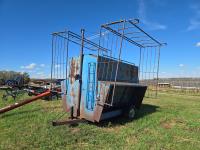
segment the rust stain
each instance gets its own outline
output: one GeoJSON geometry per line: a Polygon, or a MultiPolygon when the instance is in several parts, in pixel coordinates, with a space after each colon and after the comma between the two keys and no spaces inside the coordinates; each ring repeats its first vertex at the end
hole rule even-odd
{"type": "Polygon", "coordinates": [[[74,81],[75,68],[76,63],[74,59],[72,58],[70,66],[70,73],[69,78],[70,76],[70,84],[73,84],[75,80],[74,81]]]}
{"type": "Polygon", "coordinates": [[[109,85],[105,83],[101,83],[100,86],[100,101],[97,102],[94,112],[94,120],[98,122],[99,122],[101,116],[104,106],[104,104],[107,98],[108,88],[109,90],[109,85]]]}
{"type": "Polygon", "coordinates": [[[74,96],[76,96],[74,91],[74,87],[72,87],[70,92],[70,96],[74,98],[76,97],[74,96]]]}
{"type": "Polygon", "coordinates": [[[75,59],[77,58],[73,58],[71,59],[70,68],[70,75],[69,73],[70,80],[70,84],[73,84],[74,83],[76,79],[75,78],[77,74],[79,74],[80,65],[79,58],[75,59]]]}

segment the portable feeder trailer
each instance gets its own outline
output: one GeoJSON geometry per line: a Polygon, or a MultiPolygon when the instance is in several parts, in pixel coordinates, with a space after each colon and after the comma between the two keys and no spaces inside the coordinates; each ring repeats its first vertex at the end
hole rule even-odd
{"type": "Polygon", "coordinates": [[[94,122],[98,122],[102,120],[117,116],[123,113],[127,112],[132,112],[129,117],[133,118],[135,113],[132,111],[135,111],[135,108],[139,109],[147,87],[139,84],[138,75],[138,67],[132,64],[129,64],[122,61],[119,63],[118,74],[117,78],[115,83],[115,71],[117,67],[118,62],[114,59],[108,58],[102,56],[88,55],[83,55],[83,62],[82,83],[79,75],[80,69],[80,57],[72,58],[70,62],[70,69],[69,80],[63,82],[62,91],[67,90],[69,94],[63,95],[62,97],[64,101],[64,106],[68,112],[71,112],[73,118],[82,118],[94,122]],[[79,84],[82,84],[81,97],[79,102],[79,84]],[[112,74],[106,74],[103,68],[107,68],[105,69],[112,74]],[[66,90],[66,83],[68,84],[68,88],[66,90]],[[114,85],[115,87],[115,92],[113,93],[114,85]],[[96,86],[96,79],[98,83],[96,86]]]}
{"type": "MultiPolygon", "coordinates": [[[[52,56],[51,79],[64,79],[61,83],[63,106],[66,112],[70,112],[70,118],[69,122],[78,119],[84,119],[92,122],[96,122],[118,116],[125,113],[129,118],[133,119],[135,115],[135,110],[140,108],[144,96],[147,89],[147,78],[142,78],[142,85],[140,82],[142,76],[146,76],[145,72],[149,72],[149,79],[158,79],[159,60],[161,43],[156,40],[137,26],[139,19],[133,19],[129,20],[122,20],[102,25],[99,34],[91,37],[85,37],[85,30],[81,29],[81,36],[70,31],[56,32],[52,34],[52,56]],[[139,65],[126,61],[122,60],[122,56],[123,42],[125,41],[140,48],[137,60],[139,65]],[[150,61],[154,63],[154,69],[152,72],[147,70],[143,71],[144,65],[147,61],[144,64],[144,51],[149,49],[147,48],[151,47],[151,53],[155,51],[156,56],[150,61]],[[78,45],[79,52],[75,52],[75,46],[70,47],[70,43],[78,45]],[[147,38],[142,40],[139,36],[135,35],[136,31],[142,35],[141,37],[147,38]],[[109,40],[108,35],[113,36],[111,43],[109,40]],[[113,49],[113,41],[115,41],[117,46],[113,49]],[[134,31],[130,32],[130,31],[128,31],[134,27],[134,31]],[[98,42],[93,41],[98,37],[98,42]],[[157,48],[152,50],[152,46],[157,48]],[[135,41],[135,37],[139,37],[135,41]],[[107,44],[104,43],[106,40],[107,44]]],[[[54,120],[53,125],[58,125],[63,123],[54,120]]]]}

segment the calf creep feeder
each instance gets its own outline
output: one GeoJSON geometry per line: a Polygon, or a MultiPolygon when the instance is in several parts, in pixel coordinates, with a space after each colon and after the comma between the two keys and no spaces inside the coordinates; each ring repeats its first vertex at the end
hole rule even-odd
{"type": "Polygon", "coordinates": [[[53,125],[58,125],[68,123],[73,123],[77,121],[86,120],[93,122],[98,122],[124,114],[131,119],[134,118],[136,110],[140,108],[144,95],[156,97],[157,95],[158,73],[159,69],[160,49],[163,44],[159,42],[139,27],[139,19],[130,19],[128,20],[121,20],[101,25],[99,33],[91,35],[90,33],[83,29],[81,29],[81,34],[79,35],[68,30],[52,33],[52,53],[51,80],[58,79],[62,80],[61,85],[63,107],[65,111],[70,113],[70,119],[66,121],[53,121],[53,125]]]}
{"type": "MultiPolygon", "coordinates": [[[[68,120],[61,121],[57,120],[53,121],[53,125],[70,124],[85,120],[93,122],[98,122],[124,114],[130,119],[134,118],[136,109],[139,109],[142,103],[144,96],[153,97],[157,97],[158,85],[158,78],[160,55],[160,48],[164,45],[151,36],[139,27],[139,19],[130,19],[128,20],[121,20],[101,25],[99,32],[95,34],[92,34],[82,29],[80,35],[77,34],[68,30],[52,33],[52,53],[51,76],[51,80],[59,79],[61,82],[61,92],[64,111],[70,113],[70,116],[68,120]]],[[[40,99],[43,97],[51,95],[55,92],[52,83],[51,85],[51,89],[39,95],[19,102],[0,109],[0,114],[22,106],[40,99]]]]}

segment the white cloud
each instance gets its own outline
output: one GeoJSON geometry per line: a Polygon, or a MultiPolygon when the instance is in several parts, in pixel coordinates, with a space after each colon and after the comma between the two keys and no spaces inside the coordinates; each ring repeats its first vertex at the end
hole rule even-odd
{"type": "Polygon", "coordinates": [[[45,64],[40,64],[40,67],[45,67],[45,64]]]}
{"type": "Polygon", "coordinates": [[[139,17],[141,20],[141,22],[148,26],[151,30],[163,30],[167,28],[167,26],[156,22],[153,22],[148,19],[147,18],[146,13],[147,15],[146,11],[146,7],[145,0],[138,0],[139,4],[139,5],[138,11],[139,17]]]}
{"type": "Polygon", "coordinates": [[[200,47],[200,42],[197,42],[196,45],[196,47],[200,47]]]}
{"type": "Polygon", "coordinates": [[[48,78],[48,74],[44,73],[46,72],[39,71],[41,72],[37,72],[33,74],[31,74],[31,77],[34,78],[43,79],[48,78]]]}
{"type": "Polygon", "coordinates": [[[196,29],[200,29],[200,6],[198,4],[194,4],[190,6],[190,7],[194,13],[193,17],[191,18],[190,19],[190,23],[188,27],[187,26],[187,31],[191,31],[196,29]]]}
{"type": "Polygon", "coordinates": [[[35,68],[36,66],[36,64],[34,63],[32,63],[26,66],[22,66],[19,68],[23,69],[27,69],[31,70],[35,68]]]}
{"type": "Polygon", "coordinates": [[[179,67],[184,67],[186,65],[182,64],[179,64],[179,67]]]}
{"type": "Polygon", "coordinates": [[[190,24],[187,29],[187,31],[190,31],[200,28],[200,20],[197,20],[193,18],[193,19],[190,20],[190,24]]]}
{"type": "Polygon", "coordinates": [[[24,67],[27,69],[34,69],[36,65],[35,63],[32,63],[27,66],[24,67]]]}

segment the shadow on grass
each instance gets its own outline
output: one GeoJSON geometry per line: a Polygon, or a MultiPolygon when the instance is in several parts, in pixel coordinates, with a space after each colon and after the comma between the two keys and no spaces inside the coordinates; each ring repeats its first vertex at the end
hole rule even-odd
{"type": "Polygon", "coordinates": [[[101,123],[96,123],[97,126],[102,127],[113,127],[119,125],[123,125],[129,122],[131,122],[135,120],[139,119],[143,117],[151,114],[155,112],[156,112],[159,107],[154,105],[144,104],[142,104],[140,109],[138,110],[134,119],[132,120],[129,119],[123,116],[123,115],[121,116],[106,120],[99,122],[101,123]]]}
{"type": "MultiPolygon", "coordinates": [[[[129,122],[131,122],[133,121],[141,118],[151,114],[155,112],[156,112],[159,107],[154,105],[144,104],[142,104],[140,110],[138,111],[137,112],[134,120],[131,120],[123,116],[121,116],[106,120],[102,121],[99,123],[95,123],[95,125],[99,126],[100,127],[112,127],[120,125],[123,125],[129,122]]],[[[22,115],[28,113],[30,113],[28,114],[36,112],[45,113],[40,110],[45,110],[59,108],[61,107],[47,107],[45,108],[40,108],[28,110],[18,111],[7,113],[0,115],[0,118],[4,118],[13,116],[18,115],[22,115]]],[[[94,125],[94,123],[89,122],[87,123],[92,124],[94,125]]]]}

